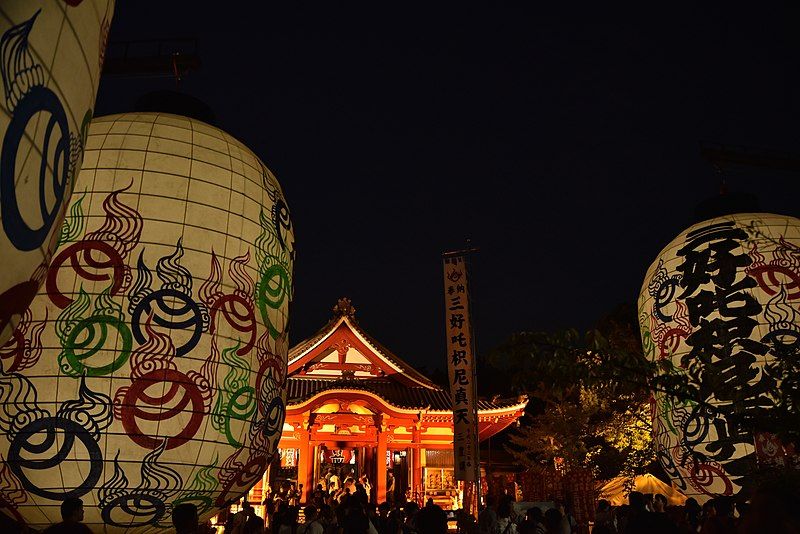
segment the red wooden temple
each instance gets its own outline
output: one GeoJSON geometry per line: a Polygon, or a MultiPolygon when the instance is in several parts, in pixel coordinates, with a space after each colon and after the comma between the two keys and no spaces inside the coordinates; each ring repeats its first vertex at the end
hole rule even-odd
{"type": "MultiPolygon", "coordinates": [[[[453,479],[453,427],[449,391],[435,384],[375,340],[360,327],[354,316],[355,310],[348,299],[340,299],[334,309],[334,317],[312,337],[300,343],[289,351],[287,387],[286,419],[280,444],[281,468],[270,477],[303,484],[303,501],[332,468],[342,477],[352,474],[357,477],[366,474],[374,488],[371,497],[377,502],[404,497],[417,500],[432,497],[442,504],[457,506],[460,495],[459,486],[453,479]]],[[[512,399],[479,400],[479,438],[483,440],[508,427],[522,415],[527,399],[521,397],[512,399]]]]}

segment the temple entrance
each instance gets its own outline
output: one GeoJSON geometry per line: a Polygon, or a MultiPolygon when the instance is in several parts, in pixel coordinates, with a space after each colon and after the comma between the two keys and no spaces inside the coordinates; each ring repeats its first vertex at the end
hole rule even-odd
{"type": "Polygon", "coordinates": [[[376,446],[371,444],[363,444],[343,442],[336,442],[335,444],[329,443],[320,444],[315,447],[315,461],[313,467],[313,473],[314,487],[321,485],[327,491],[349,487],[352,494],[355,490],[355,483],[359,482],[363,484],[371,502],[377,503],[376,477],[378,472],[376,446]],[[348,483],[351,478],[352,482],[348,483]]]}
{"type": "Polygon", "coordinates": [[[315,486],[321,484],[326,491],[331,491],[343,488],[347,480],[351,478],[356,481],[364,471],[364,463],[365,457],[363,447],[349,447],[346,443],[334,448],[323,445],[315,447],[317,452],[314,465],[314,474],[315,486]]]}
{"type": "MultiPolygon", "coordinates": [[[[371,502],[379,504],[377,490],[378,462],[384,462],[385,468],[386,500],[390,502],[419,501],[423,496],[420,491],[415,492],[412,486],[412,455],[409,449],[387,450],[383,458],[378,458],[378,445],[341,442],[326,442],[312,447],[314,458],[312,469],[313,475],[311,479],[314,489],[319,485],[327,491],[337,491],[349,487],[351,493],[355,492],[355,484],[360,482],[365,485],[371,502]]],[[[285,472],[290,478],[297,473],[297,468],[283,468],[280,472],[285,472]]]]}

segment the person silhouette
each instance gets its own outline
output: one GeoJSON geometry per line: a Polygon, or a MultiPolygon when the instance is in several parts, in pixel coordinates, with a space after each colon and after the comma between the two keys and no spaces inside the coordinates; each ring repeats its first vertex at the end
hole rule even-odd
{"type": "Polygon", "coordinates": [[[198,532],[198,511],[196,506],[191,503],[181,503],[174,507],[172,515],[172,522],[177,534],[194,534],[198,532]]]}
{"type": "Polygon", "coordinates": [[[82,499],[76,497],[72,497],[64,500],[61,504],[60,510],[62,518],[62,522],[53,525],[44,530],[42,534],[91,534],[91,530],[85,525],[82,522],[84,518],[84,511],[82,499]]]}

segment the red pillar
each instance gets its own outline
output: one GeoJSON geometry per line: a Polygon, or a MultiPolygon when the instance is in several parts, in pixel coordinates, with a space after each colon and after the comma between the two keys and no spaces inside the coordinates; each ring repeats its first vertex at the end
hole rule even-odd
{"type": "Polygon", "coordinates": [[[377,464],[376,487],[376,499],[379,504],[386,501],[386,492],[387,488],[386,481],[387,477],[386,460],[387,441],[388,435],[386,430],[378,427],[376,459],[377,464]]]}
{"type": "Polygon", "coordinates": [[[419,499],[423,499],[421,482],[422,476],[420,438],[421,430],[415,426],[412,430],[412,449],[411,453],[412,459],[412,492],[417,494],[419,499]]]}
{"type": "Polygon", "coordinates": [[[314,446],[310,442],[310,430],[302,429],[300,433],[299,455],[298,464],[298,484],[304,484],[303,493],[300,498],[302,502],[307,502],[307,497],[313,489],[312,484],[312,478],[314,446]]]}

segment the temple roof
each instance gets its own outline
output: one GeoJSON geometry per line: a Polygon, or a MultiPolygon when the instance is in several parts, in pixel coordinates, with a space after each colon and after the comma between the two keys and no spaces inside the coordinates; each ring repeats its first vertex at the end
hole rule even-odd
{"type": "MultiPolygon", "coordinates": [[[[364,391],[378,395],[392,405],[400,408],[436,411],[448,411],[452,409],[452,405],[449,393],[443,389],[438,387],[434,389],[419,387],[408,387],[391,380],[381,379],[347,380],[314,379],[304,378],[288,378],[287,383],[287,392],[288,404],[295,404],[303,402],[322,392],[329,390],[341,390],[364,391]]],[[[519,398],[494,400],[479,399],[478,405],[479,410],[489,410],[516,407],[521,403],[519,398]]]]}
{"type": "Polygon", "coordinates": [[[288,357],[289,376],[306,375],[316,378],[326,378],[339,379],[350,376],[361,378],[390,376],[395,380],[407,385],[437,389],[438,386],[383,346],[361,328],[355,318],[355,310],[349,299],[341,298],[333,309],[334,317],[313,336],[301,342],[290,350],[288,357]]]}
{"type": "MultiPolygon", "coordinates": [[[[424,411],[447,412],[452,408],[449,392],[431,381],[399,357],[384,347],[360,327],[354,317],[355,310],[349,299],[342,298],[333,309],[334,317],[313,336],[301,342],[290,350],[287,383],[287,408],[304,402],[325,391],[334,390],[363,391],[377,395],[389,404],[400,408],[424,411]]],[[[479,399],[478,406],[480,411],[518,409],[525,401],[520,398],[501,400],[496,398],[491,400],[479,399]]]]}

